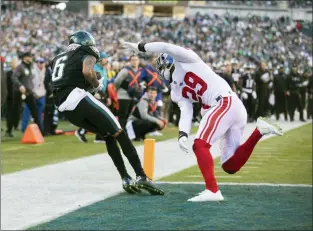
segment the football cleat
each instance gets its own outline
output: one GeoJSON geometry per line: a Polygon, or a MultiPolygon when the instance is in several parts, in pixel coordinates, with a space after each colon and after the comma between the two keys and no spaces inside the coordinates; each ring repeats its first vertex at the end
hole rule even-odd
{"type": "Polygon", "coordinates": [[[136,183],[132,178],[128,177],[124,177],[122,180],[122,184],[123,188],[127,193],[132,194],[138,193],[141,192],[141,191],[136,184],[136,183]]]}
{"type": "Polygon", "coordinates": [[[263,117],[258,117],[257,122],[257,128],[263,136],[264,135],[274,134],[276,135],[281,136],[283,135],[283,131],[282,128],[278,125],[271,122],[267,119],[263,117]]]}
{"type": "Polygon", "coordinates": [[[156,187],[148,177],[144,176],[137,176],[136,182],[137,186],[141,189],[143,189],[147,191],[152,195],[164,195],[164,192],[156,187]]]}
{"type": "Polygon", "coordinates": [[[214,193],[206,188],[204,191],[200,193],[196,196],[190,199],[188,199],[188,201],[193,202],[197,202],[214,201],[223,201],[224,199],[219,189],[216,193],[214,193]]]}
{"type": "Polygon", "coordinates": [[[86,143],[88,142],[87,138],[85,136],[84,131],[83,133],[81,129],[80,131],[78,130],[75,131],[75,135],[79,140],[80,141],[86,143]]]}

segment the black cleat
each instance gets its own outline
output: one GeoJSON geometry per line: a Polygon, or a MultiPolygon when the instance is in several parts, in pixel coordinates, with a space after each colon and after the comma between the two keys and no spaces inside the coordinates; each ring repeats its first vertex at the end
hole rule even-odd
{"type": "Polygon", "coordinates": [[[140,189],[143,189],[147,191],[152,195],[164,195],[164,192],[156,187],[148,177],[144,176],[137,176],[136,183],[140,189]]]}
{"type": "Polygon", "coordinates": [[[75,135],[79,140],[80,141],[86,143],[88,142],[87,138],[85,136],[84,132],[80,131],[82,130],[77,130],[75,131],[75,135]]]}
{"type": "Polygon", "coordinates": [[[136,183],[132,178],[128,177],[124,177],[122,180],[123,189],[128,193],[131,194],[133,194],[141,192],[141,190],[137,187],[136,183]]]}

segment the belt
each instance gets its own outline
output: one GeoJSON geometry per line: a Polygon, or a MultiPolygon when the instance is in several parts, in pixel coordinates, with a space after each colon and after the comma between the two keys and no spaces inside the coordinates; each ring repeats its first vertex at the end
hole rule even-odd
{"type": "MultiPolygon", "coordinates": [[[[202,107],[205,111],[206,110],[212,107],[210,106],[212,105],[207,105],[203,104],[202,107]]],[[[224,97],[220,95],[216,97],[215,100],[217,103],[224,97]]]]}

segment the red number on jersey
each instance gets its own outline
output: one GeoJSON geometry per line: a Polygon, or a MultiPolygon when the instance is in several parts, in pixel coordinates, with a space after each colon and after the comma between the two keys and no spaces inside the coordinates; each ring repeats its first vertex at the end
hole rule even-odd
{"type": "Polygon", "coordinates": [[[189,95],[195,101],[202,103],[202,101],[201,97],[203,94],[207,89],[207,85],[200,77],[195,74],[191,72],[187,72],[184,78],[184,82],[185,82],[187,86],[185,86],[182,90],[182,96],[185,98],[190,99],[189,95]],[[197,85],[200,85],[200,89],[196,90],[197,85]]]}

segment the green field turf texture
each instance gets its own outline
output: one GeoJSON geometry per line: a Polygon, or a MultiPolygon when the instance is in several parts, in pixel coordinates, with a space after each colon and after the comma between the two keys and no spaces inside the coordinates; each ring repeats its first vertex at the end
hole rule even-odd
{"type": "MultiPolygon", "coordinates": [[[[123,193],[75,211],[46,223],[30,228],[32,230],[121,230],[125,229],[134,230],[267,230],[312,230],[312,187],[261,186],[227,185],[221,185],[220,188],[226,201],[220,202],[191,203],[186,201],[203,190],[204,184],[163,184],[159,186],[165,191],[165,197],[151,196],[146,194],[136,195],[130,195],[123,193]]],[[[312,162],[303,160],[297,168],[292,161],[286,161],[280,164],[278,158],[271,158],[261,167],[264,169],[250,169],[250,174],[245,175],[245,181],[253,182],[292,183],[312,183],[312,162]],[[259,176],[262,172],[265,176],[259,176]]],[[[307,125],[285,134],[285,142],[281,141],[282,137],[274,138],[259,144],[257,150],[269,150],[269,146],[274,148],[275,152],[284,154],[289,153],[291,158],[311,158],[312,137],[311,133],[312,125],[307,125]]],[[[166,178],[178,181],[186,181],[186,170],[166,178]]],[[[198,171],[194,171],[189,174],[199,174],[199,181],[203,181],[198,171]]],[[[240,178],[232,178],[232,182],[240,182],[240,178]]]]}
{"type": "MultiPolygon", "coordinates": [[[[309,124],[285,133],[283,137],[274,137],[257,144],[257,145],[247,163],[242,167],[240,171],[232,175],[225,173],[221,167],[219,158],[215,159],[215,174],[218,182],[262,183],[299,184],[308,184],[312,185],[312,124],[309,124]]],[[[159,179],[162,181],[175,181],[198,182],[204,182],[198,166],[194,166],[181,171],[173,175],[159,179]]]]}
{"type": "MultiPolygon", "coordinates": [[[[61,135],[45,137],[45,144],[22,144],[21,141],[22,133],[18,131],[14,132],[15,138],[8,138],[4,137],[4,131],[2,131],[1,148],[1,173],[4,174],[32,168],[61,162],[97,154],[106,152],[106,146],[103,144],[94,144],[93,142],[95,135],[87,135],[88,143],[82,143],[73,135],[61,135]]],[[[163,136],[155,137],[147,136],[147,138],[152,138],[157,141],[161,141],[177,137],[178,135],[178,128],[174,126],[169,126],[163,130],[162,129],[163,136]]],[[[62,121],[59,126],[60,129],[67,130],[74,130],[78,128],[66,121],[62,121]]],[[[134,145],[143,145],[143,142],[136,142],[135,140],[134,145]]],[[[1,127],[5,130],[6,127],[4,122],[2,121],[1,127]]],[[[192,134],[196,131],[198,127],[192,127],[192,134]]]]}
{"type": "Polygon", "coordinates": [[[150,196],[146,194],[138,195],[130,195],[123,193],[118,195],[83,208],[41,225],[29,229],[32,230],[146,230],[263,230],[267,229],[274,230],[312,230],[312,188],[285,187],[257,186],[220,186],[225,198],[224,202],[215,202],[197,203],[187,202],[187,199],[195,195],[203,189],[203,185],[190,184],[182,185],[177,185],[166,184],[160,185],[165,191],[165,196],[150,196]]]}

